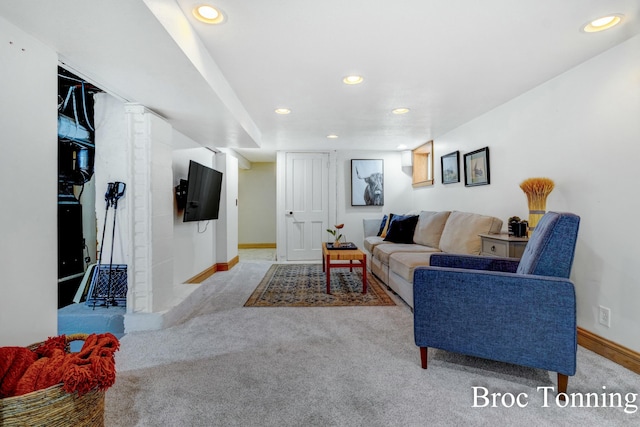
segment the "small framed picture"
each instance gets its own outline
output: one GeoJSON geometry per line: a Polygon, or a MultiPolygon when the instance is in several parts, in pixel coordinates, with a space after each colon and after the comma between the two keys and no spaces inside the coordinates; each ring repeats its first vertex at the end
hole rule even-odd
{"type": "Polygon", "coordinates": [[[490,184],[489,147],[484,147],[484,148],[465,154],[464,159],[465,187],[473,186],[486,185],[490,184]]]}
{"type": "Polygon", "coordinates": [[[351,206],[384,206],[384,164],[382,159],[351,159],[351,206]]]}
{"type": "Polygon", "coordinates": [[[459,169],[459,151],[455,151],[446,155],[441,156],[441,171],[442,183],[445,184],[456,183],[460,182],[459,169]]]}

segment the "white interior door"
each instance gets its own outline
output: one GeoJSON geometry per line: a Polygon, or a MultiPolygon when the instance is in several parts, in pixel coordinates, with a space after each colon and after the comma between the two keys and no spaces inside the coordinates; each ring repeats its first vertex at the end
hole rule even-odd
{"type": "Polygon", "coordinates": [[[329,213],[329,153],[286,153],[285,203],[287,255],[289,261],[321,260],[321,244],[326,233],[329,213]]]}

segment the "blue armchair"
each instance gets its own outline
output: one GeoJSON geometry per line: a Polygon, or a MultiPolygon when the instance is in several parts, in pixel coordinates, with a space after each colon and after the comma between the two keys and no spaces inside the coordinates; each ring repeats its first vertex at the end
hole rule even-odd
{"type": "Polygon", "coordinates": [[[573,283],[569,280],[575,249],[580,218],[574,214],[549,212],[541,219],[528,243],[521,259],[443,254],[432,254],[429,267],[417,267],[414,274],[414,333],[416,345],[420,347],[422,368],[427,369],[427,351],[428,347],[499,361],[557,372],[559,393],[566,393],[568,377],[575,374],[577,344],[575,292],[573,283]]]}

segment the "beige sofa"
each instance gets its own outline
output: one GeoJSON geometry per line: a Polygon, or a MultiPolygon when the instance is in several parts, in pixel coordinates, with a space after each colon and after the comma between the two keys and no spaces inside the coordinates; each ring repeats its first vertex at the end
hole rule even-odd
{"type": "Polygon", "coordinates": [[[455,211],[421,211],[413,235],[413,243],[397,243],[385,241],[383,237],[377,236],[382,219],[364,219],[364,248],[368,253],[367,257],[369,270],[405,301],[409,306],[413,307],[413,277],[414,269],[418,266],[428,266],[430,257],[434,253],[441,252],[459,254],[472,254],[479,255],[481,250],[481,240],[478,234],[500,233],[503,222],[497,218],[479,214],[455,211]]]}

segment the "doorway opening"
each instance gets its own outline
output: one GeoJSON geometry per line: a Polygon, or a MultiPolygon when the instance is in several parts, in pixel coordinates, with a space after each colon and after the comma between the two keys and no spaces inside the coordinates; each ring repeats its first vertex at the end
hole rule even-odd
{"type": "Polygon", "coordinates": [[[308,261],[322,259],[322,243],[326,234],[330,215],[330,176],[329,172],[330,154],[325,152],[286,152],[284,156],[284,219],[283,224],[286,261],[308,261]]]}
{"type": "Polygon", "coordinates": [[[96,258],[96,228],[94,170],[95,148],[94,105],[93,95],[103,91],[62,67],[58,67],[58,309],[72,304],[88,266],[96,258]]]}

